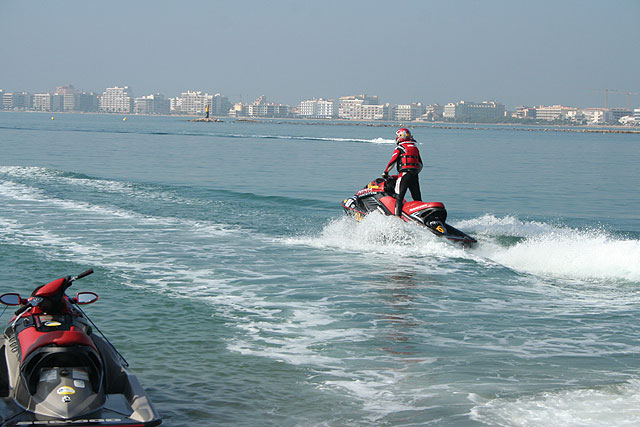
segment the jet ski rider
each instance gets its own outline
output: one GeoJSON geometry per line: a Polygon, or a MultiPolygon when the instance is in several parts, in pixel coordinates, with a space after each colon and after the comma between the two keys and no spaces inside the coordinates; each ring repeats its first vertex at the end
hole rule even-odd
{"type": "Polygon", "coordinates": [[[408,188],[414,201],[422,201],[418,176],[419,172],[422,170],[423,164],[415,141],[410,131],[405,128],[401,128],[396,131],[396,141],[397,145],[387,166],[382,175],[384,179],[388,178],[388,171],[395,165],[399,173],[394,190],[396,195],[395,215],[401,217],[404,197],[408,188]]]}

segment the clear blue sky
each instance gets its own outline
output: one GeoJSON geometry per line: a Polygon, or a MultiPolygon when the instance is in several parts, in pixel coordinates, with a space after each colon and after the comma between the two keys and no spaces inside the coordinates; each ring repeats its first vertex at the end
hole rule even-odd
{"type": "MultiPolygon", "coordinates": [[[[332,98],[359,93],[378,95],[383,102],[402,103],[417,101],[442,104],[463,99],[477,101],[496,99],[511,108],[517,105],[562,104],[583,107],[604,105],[604,94],[590,90],[607,88],[640,93],[640,0],[601,1],[549,0],[521,1],[344,0],[176,1],[123,0],[95,1],[80,0],[48,1],[0,0],[0,90],[52,91],[57,85],[72,84],[81,89],[101,92],[108,86],[129,85],[137,97],[157,91],[173,97],[188,89],[222,93],[232,100],[252,100],[263,94],[272,101],[295,105],[302,99],[314,97],[332,98]]],[[[610,106],[626,106],[626,95],[609,94],[610,106]]],[[[632,106],[640,107],[640,95],[631,96],[632,106]]]]}

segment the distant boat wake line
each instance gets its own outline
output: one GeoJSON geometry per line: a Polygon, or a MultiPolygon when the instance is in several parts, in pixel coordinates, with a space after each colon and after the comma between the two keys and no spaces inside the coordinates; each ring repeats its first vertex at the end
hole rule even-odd
{"type": "Polygon", "coordinates": [[[236,138],[271,139],[311,141],[324,141],[364,143],[385,144],[394,144],[395,140],[380,138],[368,139],[346,138],[317,137],[313,136],[277,135],[243,134],[222,133],[210,132],[180,132],[146,131],[127,129],[109,129],[105,130],[85,129],[44,129],[33,127],[0,127],[0,129],[15,130],[40,131],[82,132],[87,133],[102,133],[125,134],[139,134],[165,136],[172,135],[202,137],[236,138]]]}
{"type": "Polygon", "coordinates": [[[395,140],[386,139],[382,138],[366,139],[327,137],[306,136],[284,135],[270,135],[248,134],[218,134],[219,137],[243,138],[266,139],[296,140],[311,141],[348,142],[382,144],[395,144],[395,140]]]}
{"type": "Polygon", "coordinates": [[[426,259],[439,258],[470,259],[480,263],[496,263],[517,271],[537,275],[582,280],[627,281],[640,283],[640,240],[636,238],[621,238],[602,230],[590,229],[580,230],[532,221],[521,221],[513,217],[500,218],[489,215],[451,224],[470,233],[480,241],[478,247],[471,250],[463,250],[439,239],[431,233],[416,226],[400,222],[393,218],[373,214],[358,223],[347,217],[336,219],[326,225],[319,236],[293,238],[286,241],[291,244],[301,244],[319,247],[330,247],[345,251],[387,253],[426,259]],[[510,243],[504,243],[502,238],[507,238],[510,243]]]}

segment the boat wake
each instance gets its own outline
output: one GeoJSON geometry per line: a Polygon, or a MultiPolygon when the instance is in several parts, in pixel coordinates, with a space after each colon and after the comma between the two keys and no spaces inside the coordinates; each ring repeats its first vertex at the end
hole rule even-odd
{"type": "Polygon", "coordinates": [[[619,281],[640,282],[640,239],[618,235],[600,228],[588,228],[580,229],[534,221],[522,221],[513,217],[499,218],[487,215],[480,218],[461,222],[457,225],[477,234],[482,243],[474,253],[517,271],[537,275],[585,281],[619,281]]]}
{"type": "Polygon", "coordinates": [[[256,139],[268,139],[287,140],[310,141],[341,142],[365,143],[380,144],[395,144],[395,140],[391,139],[377,138],[370,139],[350,138],[326,137],[309,136],[281,135],[251,134],[218,134],[219,137],[240,138],[245,139],[249,138],[256,139]]]}
{"type": "Polygon", "coordinates": [[[478,238],[478,245],[474,249],[465,250],[447,243],[426,230],[414,225],[401,222],[394,218],[374,213],[359,221],[344,217],[330,221],[317,236],[297,237],[289,241],[321,248],[332,248],[344,251],[392,254],[412,258],[430,257],[472,260],[479,263],[496,263],[518,272],[539,276],[586,281],[616,281],[640,283],[640,239],[617,235],[602,229],[579,229],[537,221],[526,221],[510,216],[500,218],[490,215],[452,223],[455,227],[470,233],[478,238]]]}
{"type": "Polygon", "coordinates": [[[547,392],[515,398],[484,399],[474,394],[469,397],[476,405],[470,413],[472,419],[490,425],[510,425],[540,427],[552,425],[581,426],[628,426],[637,425],[638,417],[638,406],[640,402],[640,381],[636,379],[624,383],[593,388],[547,392]]]}

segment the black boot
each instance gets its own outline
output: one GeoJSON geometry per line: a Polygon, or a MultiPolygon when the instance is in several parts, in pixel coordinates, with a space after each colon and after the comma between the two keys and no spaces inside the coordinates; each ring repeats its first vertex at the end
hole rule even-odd
{"type": "Polygon", "coordinates": [[[395,216],[402,217],[402,205],[403,207],[402,199],[396,198],[395,212],[395,216]]]}

